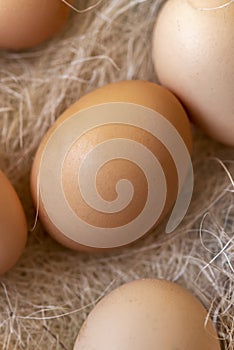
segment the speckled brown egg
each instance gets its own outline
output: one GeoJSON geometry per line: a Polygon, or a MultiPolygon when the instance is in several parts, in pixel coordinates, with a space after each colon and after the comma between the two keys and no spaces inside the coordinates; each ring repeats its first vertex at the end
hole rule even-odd
{"type": "MultiPolygon", "coordinates": [[[[22,49],[29,48],[41,43],[50,38],[61,29],[69,15],[71,8],[61,0],[0,0],[0,48],[7,49],[22,49]]],[[[68,0],[67,2],[72,4],[73,0],[68,0]]]]}
{"type": "Polygon", "coordinates": [[[199,300],[188,291],[177,284],[165,280],[149,279],[132,281],[116,289],[109,294],[100,301],[91,312],[81,328],[77,339],[75,343],[74,350],[164,350],[220,350],[218,338],[215,328],[211,320],[207,316],[207,312],[199,300]]]}
{"type": "MultiPolygon", "coordinates": [[[[132,243],[154,229],[169,211],[177,199],[190,164],[191,136],[190,125],[183,107],[171,92],[156,84],[143,81],[123,81],[104,86],[84,96],[62,114],[49,130],[39,146],[32,168],[31,187],[35,205],[39,210],[40,219],[49,233],[62,244],[75,249],[108,249],[120,247],[132,243]]],[[[187,201],[183,200],[177,207],[182,207],[182,217],[176,214],[169,221],[173,227],[181,220],[187,209],[187,201]]]]}
{"type": "Polygon", "coordinates": [[[14,265],[17,261],[21,255],[26,243],[27,237],[27,227],[26,220],[22,206],[18,197],[14,189],[9,181],[5,175],[0,171],[0,276],[4,273],[14,265]]]}

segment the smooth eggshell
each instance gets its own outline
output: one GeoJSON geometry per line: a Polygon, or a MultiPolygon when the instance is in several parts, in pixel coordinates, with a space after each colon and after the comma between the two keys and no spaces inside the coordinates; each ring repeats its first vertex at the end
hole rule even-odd
{"type": "MultiPolygon", "coordinates": [[[[177,195],[178,185],[178,177],[175,163],[165,144],[150,133],[155,131],[165,139],[165,143],[172,142],[174,133],[180,138],[183,146],[187,151],[191,149],[192,140],[189,122],[183,108],[177,99],[166,89],[158,85],[143,81],[123,81],[104,86],[84,96],[62,114],[49,130],[40,145],[34,160],[31,177],[31,188],[35,206],[39,208],[39,215],[42,222],[49,233],[62,244],[74,249],[104,249],[115,248],[131,243],[153,229],[165,216],[171,208],[177,195]],[[163,168],[167,189],[165,203],[160,216],[154,220],[154,213],[161,198],[161,188],[159,176],[154,174],[155,166],[148,161],[147,166],[151,168],[148,173],[151,179],[148,183],[141,167],[135,165],[131,158],[141,157],[141,162],[146,162],[153,153],[163,168]],[[84,198],[80,188],[85,188],[87,194],[92,186],[91,180],[94,176],[93,166],[103,157],[109,157],[111,153],[115,155],[98,170],[95,178],[98,195],[96,202],[102,197],[103,209],[97,210],[94,203],[95,193],[90,195],[91,205],[84,198]],[[143,212],[148,215],[147,224],[152,219],[152,224],[146,230],[143,224],[136,225],[135,229],[129,229],[143,212]],[[121,183],[123,179],[129,180],[133,188],[133,198],[125,206],[123,203],[129,195],[129,185],[126,189],[126,181],[121,183]],[[147,210],[145,208],[149,193],[156,203],[147,210]],[[84,181],[81,187],[78,177],[82,163],[85,172],[83,177],[84,181]],[[116,201],[121,205],[120,209],[112,211],[111,207],[116,201]],[[135,123],[140,123],[141,127],[137,127],[128,123],[131,118],[135,118],[135,123]],[[153,118],[154,126],[147,131],[149,118],[153,118]],[[98,153],[94,152],[106,142],[110,142],[98,153]],[[169,121],[171,126],[173,135],[167,130],[169,121]],[[88,155],[96,153],[88,162],[88,155]],[[89,127],[93,123],[99,123],[101,125],[89,127]],[[117,184],[119,185],[120,195],[117,195],[117,184]],[[128,159],[126,152],[131,154],[128,159]],[[80,218],[75,223],[74,218],[80,218]],[[41,194],[37,196],[39,188],[41,194]],[[140,156],[142,152],[147,155],[140,156]],[[114,123],[111,118],[116,118],[114,123]],[[162,121],[164,126],[159,126],[162,121]]],[[[181,166],[186,169],[185,161],[182,156],[181,166]]],[[[173,151],[177,144],[172,144],[173,151]]]]}
{"type": "MultiPolygon", "coordinates": [[[[64,24],[70,12],[70,7],[60,0],[0,0],[0,48],[9,49],[23,49],[32,47],[43,42],[51,37],[60,30],[60,29],[64,24]]],[[[72,3],[73,1],[69,0],[68,2],[72,3]]]]}
{"type": "Polygon", "coordinates": [[[225,0],[168,0],[163,7],[156,22],[153,37],[153,59],[160,82],[178,96],[186,108],[193,121],[203,129],[210,136],[225,144],[234,146],[234,105],[233,101],[234,93],[234,2],[229,2],[225,0]]]}
{"type": "Polygon", "coordinates": [[[216,332],[211,320],[207,316],[207,312],[200,302],[188,291],[177,284],[165,280],[149,279],[144,280],[137,280],[124,285],[114,290],[100,301],[91,312],[81,328],[79,334],[75,343],[74,350],[155,350],[189,350],[221,350],[216,332]]]}
{"type": "Polygon", "coordinates": [[[0,170],[0,275],[4,273],[14,265],[17,261],[22,253],[26,243],[27,237],[27,227],[26,220],[22,206],[18,197],[14,189],[9,181],[4,174],[0,170]]]}

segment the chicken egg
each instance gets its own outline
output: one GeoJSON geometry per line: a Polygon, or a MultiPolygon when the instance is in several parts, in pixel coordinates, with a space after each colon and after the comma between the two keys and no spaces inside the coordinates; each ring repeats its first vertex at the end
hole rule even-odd
{"type": "MultiPolygon", "coordinates": [[[[40,219],[49,233],[62,244],[75,249],[107,249],[120,247],[135,241],[154,229],[170,210],[177,198],[191,162],[189,153],[192,143],[190,125],[184,109],[176,98],[166,89],[153,83],[142,81],[123,81],[104,86],[82,97],[59,117],[41,142],[34,160],[31,178],[31,188],[35,205],[39,210],[40,219]]],[[[177,211],[169,221],[172,226],[178,220],[177,211]]],[[[182,211],[182,216],[185,215],[187,202],[183,200],[182,207],[186,204],[182,211]]]]}
{"type": "MultiPolygon", "coordinates": [[[[70,12],[70,7],[61,0],[4,0],[0,0],[0,48],[7,49],[23,49],[32,47],[43,42],[51,37],[60,30],[60,29],[64,24],[70,12]]],[[[73,0],[68,0],[67,2],[72,4],[73,0]]]]}
{"type": "Polygon", "coordinates": [[[11,268],[17,261],[21,255],[26,243],[27,237],[27,225],[26,220],[22,206],[18,197],[14,189],[9,181],[5,175],[0,170],[0,275],[1,275],[11,268]]]}
{"type": "Polygon", "coordinates": [[[94,308],[91,312],[81,328],[74,346],[74,350],[157,350],[220,350],[218,338],[215,328],[211,320],[207,316],[207,312],[199,300],[188,291],[177,284],[164,280],[148,279],[134,281],[121,286],[110,293],[101,300],[94,308]]]}
{"type": "Polygon", "coordinates": [[[234,105],[233,101],[234,91],[234,2],[225,0],[168,0],[162,8],[156,22],[153,37],[153,60],[160,82],[180,98],[192,120],[213,138],[227,145],[234,146],[234,105]]]}

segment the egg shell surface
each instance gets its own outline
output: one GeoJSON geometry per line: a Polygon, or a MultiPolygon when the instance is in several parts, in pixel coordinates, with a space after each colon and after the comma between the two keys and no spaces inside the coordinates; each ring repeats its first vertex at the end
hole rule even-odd
{"type": "MultiPolygon", "coordinates": [[[[71,9],[69,6],[60,0],[0,0],[0,48],[17,50],[29,48],[39,44],[50,38],[59,31],[67,19],[71,9]]],[[[68,0],[71,5],[73,1],[68,0]]]]}
{"type": "Polygon", "coordinates": [[[157,75],[161,83],[175,94],[182,102],[192,120],[211,137],[227,145],[234,146],[234,105],[233,101],[234,91],[234,2],[223,0],[168,0],[162,8],[157,18],[153,34],[153,59],[157,75]]]}
{"type": "Polygon", "coordinates": [[[74,350],[154,350],[158,349],[169,350],[220,350],[220,347],[216,331],[210,319],[206,320],[207,312],[199,300],[188,291],[177,284],[165,280],[149,279],[137,280],[126,284],[116,289],[102,299],[94,308],[91,312],[81,328],[79,334],[75,343],[74,350]]]}
{"type": "MultiPolygon", "coordinates": [[[[170,142],[170,138],[164,130],[169,124],[176,136],[180,138],[189,155],[192,145],[191,130],[185,111],[177,99],[166,89],[156,84],[143,81],[123,81],[104,86],[84,96],[63,113],[51,127],[39,146],[33,165],[31,177],[31,187],[35,205],[39,210],[40,219],[49,233],[62,244],[74,249],[109,249],[129,244],[154,228],[163,217],[167,214],[174,202],[177,194],[177,174],[175,162],[164,144],[156,137],[151,134],[151,129],[146,130],[149,116],[156,123],[157,118],[167,126],[155,131],[164,138],[165,143],[170,142]],[[153,196],[155,201],[158,195],[160,203],[160,182],[157,178],[157,173],[153,178],[154,168],[149,160],[145,166],[149,168],[150,182],[141,167],[136,165],[136,158],[142,153],[146,154],[141,157],[140,162],[146,162],[153,154],[162,167],[167,188],[167,193],[161,214],[144,233],[140,232],[143,226],[135,227],[139,231],[136,236],[134,229],[130,230],[129,226],[135,219],[139,217],[145,208],[149,194],[158,186],[158,192],[153,196]],[[86,194],[91,191],[90,201],[99,203],[102,196],[102,209],[95,209],[95,205],[85,200],[86,194]],[[100,158],[103,166],[93,168],[100,158]],[[81,180],[77,181],[81,169],[84,175],[81,180]],[[79,220],[73,224],[74,214],[79,220]],[[37,195],[38,187],[40,190],[39,203],[37,195]],[[129,180],[132,185],[126,184],[125,180],[129,180]],[[96,181],[96,189],[92,187],[96,181]],[[135,165],[131,158],[135,158],[135,165]],[[130,119],[135,121],[127,123],[130,119]]],[[[152,219],[154,212],[153,205],[146,214],[152,219]]]]}
{"type": "Polygon", "coordinates": [[[20,201],[13,187],[5,175],[0,170],[0,275],[1,275],[11,268],[17,261],[21,255],[26,244],[27,236],[27,225],[25,215],[20,201]]]}

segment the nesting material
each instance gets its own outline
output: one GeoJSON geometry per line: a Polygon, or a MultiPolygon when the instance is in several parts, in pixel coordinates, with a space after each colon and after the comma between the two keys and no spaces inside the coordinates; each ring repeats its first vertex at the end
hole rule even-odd
{"type": "MultiPolygon", "coordinates": [[[[234,350],[234,163],[234,149],[223,146],[213,141],[194,128],[194,151],[193,160],[195,176],[194,196],[188,213],[180,227],[172,234],[166,236],[161,225],[154,233],[132,246],[107,255],[94,255],[70,251],[53,241],[43,230],[39,222],[31,232],[27,247],[18,264],[0,279],[0,349],[72,349],[80,326],[98,300],[112,289],[128,281],[145,277],[165,278],[177,282],[191,290],[206,307],[217,328],[224,350],[234,350]]],[[[33,157],[42,137],[57,117],[82,95],[98,87],[111,82],[128,79],[143,79],[157,82],[151,59],[151,39],[153,26],[159,9],[163,1],[147,0],[127,0],[99,1],[75,1],[80,13],[74,11],[63,31],[56,37],[43,45],[24,52],[0,52],[0,167],[12,181],[23,203],[28,220],[29,229],[34,227],[35,215],[29,190],[29,178],[33,157]]]]}

